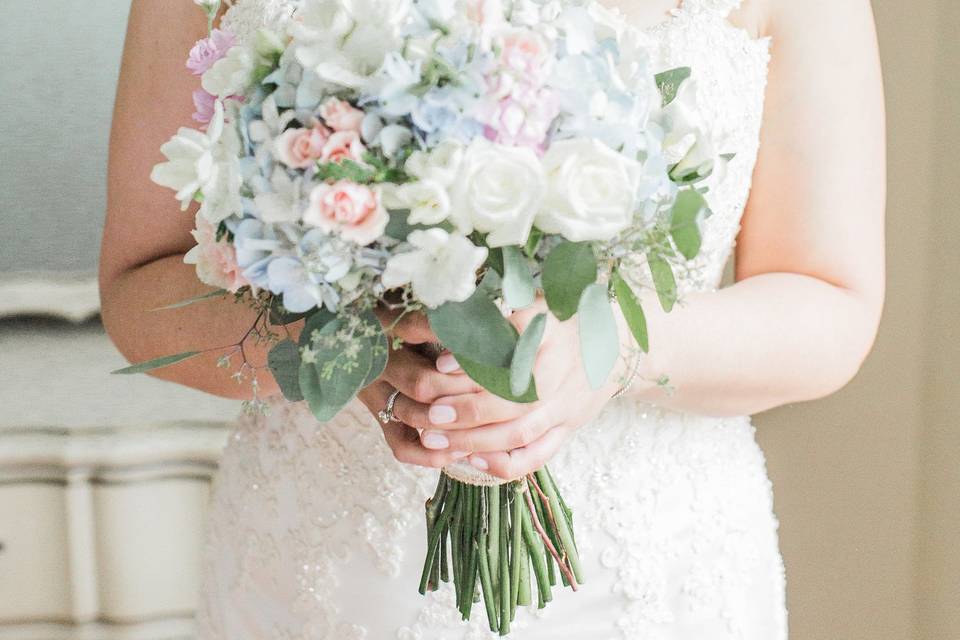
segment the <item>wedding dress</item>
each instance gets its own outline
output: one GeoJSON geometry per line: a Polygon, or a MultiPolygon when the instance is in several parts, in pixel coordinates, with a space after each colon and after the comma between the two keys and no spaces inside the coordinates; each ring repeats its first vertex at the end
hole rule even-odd
{"type": "MultiPolygon", "coordinates": [[[[425,546],[424,499],[432,494],[438,472],[395,462],[376,422],[359,402],[350,406],[330,423],[319,425],[302,404],[275,403],[268,415],[243,419],[230,438],[214,488],[198,626],[202,640],[452,640],[489,638],[483,610],[475,608],[471,623],[460,622],[449,586],[424,598],[416,592],[425,546]]],[[[519,611],[512,636],[518,640],[786,640],[784,577],[765,463],[748,417],[720,419],[674,412],[621,398],[577,433],[550,465],[572,509],[587,580],[577,594],[561,588],[544,611],[519,611]]],[[[685,65],[695,69],[700,101],[713,127],[725,135],[724,148],[737,152],[724,182],[708,196],[714,215],[705,221],[703,252],[682,276],[681,291],[716,289],[738,231],[757,154],[769,55],[767,39],[757,40],[726,20],[740,0],[685,0],[666,21],[646,30],[654,62],[662,69],[685,65]]],[[[225,16],[225,26],[244,38],[289,18],[297,0],[238,0],[225,16]]]]}

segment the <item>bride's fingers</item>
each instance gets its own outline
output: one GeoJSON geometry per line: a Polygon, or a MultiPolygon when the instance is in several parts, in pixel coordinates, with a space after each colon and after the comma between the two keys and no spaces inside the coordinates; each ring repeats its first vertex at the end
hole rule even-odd
{"type": "Polygon", "coordinates": [[[500,452],[477,454],[470,455],[469,461],[473,466],[490,474],[508,480],[514,480],[539,469],[549,462],[568,438],[573,430],[568,426],[558,426],[547,431],[543,436],[526,446],[507,452],[500,452]]]}
{"type": "Polygon", "coordinates": [[[528,405],[517,405],[521,411],[529,411],[524,415],[495,424],[485,423],[474,428],[440,430],[435,426],[421,433],[421,442],[428,448],[475,452],[500,452],[525,447],[536,441],[556,425],[558,421],[547,408],[542,406],[530,409],[528,405]]]}
{"type": "Polygon", "coordinates": [[[433,360],[406,347],[390,352],[387,366],[381,378],[389,383],[407,397],[423,403],[431,403],[438,398],[479,392],[482,387],[465,375],[448,375],[438,371],[433,360]]]}
{"type": "Polygon", "coordinates": [[[384,424],[380,421],[378,415],[380,411],[384,409],[394,389],[388,384],[384,382],[377,382],[362,390],[358,396],[368,409],[377,419],[380,425],[387,443],[396,459],[403,463],[435,468],[441,467],[455,460],[466,456],[467,452],[459,453],[452,451],[432,451],[427,449],[420,443],[418,430],[402,422],[391,422],[384,424]]]}

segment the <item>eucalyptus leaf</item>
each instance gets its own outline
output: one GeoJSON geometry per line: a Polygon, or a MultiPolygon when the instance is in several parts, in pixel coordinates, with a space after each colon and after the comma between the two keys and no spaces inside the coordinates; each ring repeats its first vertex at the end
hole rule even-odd
{"type": "Polygon", "coordinates": [[[343,339],[337,339],[342,325],[338,318],[329,322],[318,333],[315,340],[311,340],[311,358],[306,358],[306,351],[302,358],[299,374],[300,387],[313,415],[321,422],[329,421],[353,399],[366,381],[372,366],[373,356],[372,341],[364,335],[347,338],[354,343],[348,343],[343,339]]]}
{"type": "Polygon", "coordinates": [[[528,324],[519,338],[513,356],[510,369],[510,387],[511,393],[517,396],[522,395],[525,389],[529,387],[538,351],[545,329],[547,317],[545,313],[540,313],[528,324]]]}
{"type": "Polygon", "coordinates": [[[677,300],[677,287],[675,277],[669,263],[663,257],[653,254],[648,254],[648,263],[656,290],[662,307],[665,311],[670,312],[677,300]]]}
{"type": "Polygon", "coordinates": [[[482,364],[494,367],[506,367],[509,363],[515,347],[517,338],[517,331],[503,316],[500,310],[483,288],[478,288],[470,298],[462,302],[448,302],[435,309],[428,309],[427,313],[431,326],[441,343],[452,352],[482,364]]]}
{"type": "Polygon", "coordinates": [[[632,333],[637,341],[640,348],[645,353],[649,351],[649,341],[647,323],[641,304],[632,289],[620,273],[615,271],[612,275],[612,280],[619,306],[632,333]]]}
{"type": "Polygon", "coordinates": [[[527,259],[519,247],[507,246],[502,248],[504,269],[502,287],[504,300],[509,308],[516,309],[522,309],[534,303],[536,293],[536,289],[527,259]]]}
{"type": "Polygon", "coordinates": [[[671,213],[671,222],[670,233],[677,248],[682,255],[689,260],[694,258],[700,251],[702,240],[700,228],[700,220],[707,209],[707,204],[702,194],[694,189],[686,189],[679,192],[671,213]]]}
{"type": "Polygon", "coordinates": [[[306,317],[306,321],[300,335],[299,342],[299,346],[301,349],[309,345],[315,332],[319,332],[332,321],[336,319],[336,315],[324,308],[314,310],[306,317]]]}
{"type": "Polygon", "coordinates": [[[364,313],[364,321],[370,326],[374,327],[375,335],[368,339],[371,346],[371,366],[366,378],[361,387],[365,387],[373,383],[376,379],[380,377],[385,369],[389,355],[389,342],[376,315],[371,310],[364,313]]]}
{"type": "Polygon", "coordinates": [[[285,399],[291,402],[298,402],[304,399],[299,383],[300,355],[298,345],[291,340],[287,339],[276,344],[268,354],[268,365],[285,399]]]}
{"type": "Polygon", "coordinates": [[[151,310],[152,311],[170,310],[182,308],[191,305],[195,303],[225,296],[230,292],[224,289],[219,289],[214,291],[175,303],[159,307],[151,310]]]}
{"type": "Polygon", "coordinates": [[[409,210],[390,210],[388,223],[385,229],[385,234],[391,238],[401,241],[405,241],[411,232],[416,229],[423,228],[419,225],[413,225],[408,222],[409,210]]]}
{"type": "Polygon", "coordinates": [[[605,383],[619,356],[619,339],[616,321],[605,286],[595,283],[590,285],[584,290],[578,309],[579,332],[581,355],[588,381],[594,389],[599,389],[605,383]]]}
{"type": "Polygon", "coordinates": [[[551,250],[544,262],[542,277],[542,284],[547,304],[556,317],[562,321],[570,318],[575,314],[582,294],[586,287],[596,282],[598,273],[597,261],[591,245],[587,243],[577,243],[565,241],[551,250]]]}
{"type": "Polygon", "coordinates": [[[691,69],[688,67],[679,67],[656,74],[655,80],[662,97],[662,106],[666,106],[672,102],[676,97],[683,82],[691,76],[691,69]]]}
{"type": "Polygon", "coordinates": [[[511,389],[511,374],[510,369],[503,367],[495,367],[476,362],[458,354],[454,355],[461,367],[469,377],[493,394],[510,401],[521,403],[529,403],[537,400],[535,381],[531,378],[528,388],[521,394],[514,394],[511,389]]]}
{"type": "Polygon", "coordinates": [[[177,354],[170,355],[135,364],[112,372],[114,374],[124,375],[144,373],[153,370],[173,365],[195,357],[203,353],[199,351],[190,351],[177,354]]]}

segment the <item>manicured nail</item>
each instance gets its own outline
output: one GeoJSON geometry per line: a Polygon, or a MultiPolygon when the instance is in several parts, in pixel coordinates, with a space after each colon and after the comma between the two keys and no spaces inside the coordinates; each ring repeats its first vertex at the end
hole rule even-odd
{"type": "Polygon", "coordinates": [[[456,420],[457,416],[455,409],[448,405],[436,404],[431,406],[428,412],[429,421],[434,424],[448,424],[453,422],[456,420]]]}
{"type": "Polygon", "coordinates": [[[448,353],[445,353],[438,357],[436,364],[436,368],[442,373],[451,373],[459,369],[461,367],[452,354],[448,353]]]}
{"type": "Polygon", "coordinates": [[[489,467],[487,461],[481,457],[473,456],[470,460],[471,465],[477,469],[482,471],[486,471],[489,467]]]}
{"type": "Polygon", "coordinates": [[[421,434],[421,441],[424,447],[431,449],[445,449],[449,447],[449,442],[446,436],[441,433],[430,431],[426,431],[421,434]]]}
{"type": "Polygon", "coordinates": [[[454,460],[459,460],[464,458],[470,455],[470,452],[464,452],[456,451],[458,452],[453,452],[450,454],[454,460]]]}

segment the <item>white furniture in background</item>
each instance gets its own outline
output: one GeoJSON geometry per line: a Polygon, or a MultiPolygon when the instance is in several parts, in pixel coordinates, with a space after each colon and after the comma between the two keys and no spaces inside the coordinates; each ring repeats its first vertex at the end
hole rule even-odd
{"type": "Polygon", "coordinates": [[[0,640],[167,640],[191,637],[205,514],[211,477],[237,405],[143,376],[110,376],[109,371],[125,364],[96,323],[78,326],[52,321],[7,320],[0,322],[0,597],[0,640]]]}

